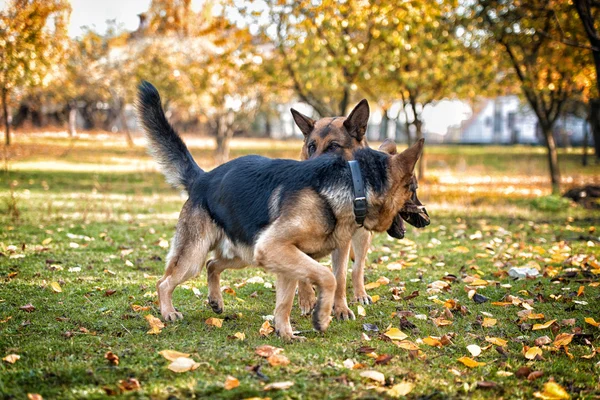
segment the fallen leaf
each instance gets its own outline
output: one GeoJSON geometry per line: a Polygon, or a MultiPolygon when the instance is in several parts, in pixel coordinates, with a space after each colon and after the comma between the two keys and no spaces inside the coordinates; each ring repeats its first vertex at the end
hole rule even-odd
{"type": "Polygon", "coordinates": [[[524,367],[520,367],[516,372],[516,377],[521,378],[525,378],[529,376],[532,372],[531,368],[530,368],[526,366],[522,366],[524,367]]]}
{"type": "Polygon", "coordinates": [[[228,375],[224,383],[224,389],[227,390],[231,390],[239,386],[240,384],[239,380],[236,378],[230,375],[228,375]]]}
{"type": "Polygon", "coordinates": [[[387,391],[387,395],[391,397],[398,397],[405,396],[411,392],[414,388],[414,383],[404,381],[400,383],[393,386],[389,389],[387,391]]]}
{"type": "Polygon", "coordinates": [[[357,314],[364,317],[366,316],[366,312],[363,306],[359,305],[357,305],[357,314]]]}
{"type": "Polygon", "coordinates": [[[162,331],[160,330],[165,327],[164,323],[159,319],[148,313],[145,317],[149,324],[151,329],[146,333],[151,334],[158,334],[162,331]]]}
{"type": "Polygon", "coordinates": [[[394,356],[392,355],[386,354],[382,354],[384,355],[379,355],[375,360],[375,364],[378,365],[385,365],[389,363],[394,356]]]}
{"type": "Polygon", "coordinates": [[[223,323],[223,319],[216,318],[214,317],[210,317],[212,318],[208,318],[205,322],[205,324],[210,326],[214,326],[218,328],[221,328],[223,323]]]}
{"type": "Polygon", "coordinates": [[[543,376],[543,371],[532,371],[527,377],[528,380],[531,381],[535,380],[543,376]]]}
{"type": "Polygon", "coordinates": [[[273,354],[267,358],[267,360],[271,366],[285,366],[290,364],[290,362],[288,358],[284,355],[280,354],[273,354]]]}
{"type": "Polygon", "coordinates": [[[149,311],[151,307],[149,306],[142,306],[134,304],[132,304],[131,307],[133,311],[138,312],[145,311],[149,311]]]}
{"type": "Polygon", "coordinates": [[[470,368],[472,368],[485,365],[486,363],[476,361],[469,357],[462,357],[457,360],[462,363],[466,366],[470,368]]]}
{"type": "Polygon", "coordinates": [[[537,346],[541,346],[546,345],[552,342],[552,340],[547,336],[542,336],[535,339],[534,344],[537,346]]]}
{"type": "Polygon", "coordinates": [[[126,380],[120,380],[118,385],[121,390],[124,391],[133,391],[137,390],[141,388],[140,382],[135,378],[129,378],[126,380]]]}
{"type": "Polygon", "coordinates": [[[534,324],[532,330],[537,330],[546,329],[556,322],[556,320],[550,320],[552,321],[548,321],[543,324],[534,324]]]}
{"type": "Polygon", "coordinates": [[[274,331],[274,329],[270,324],[268,320],[264,322],[259,330],[259,334],[262,336],[267,336],[270,334],[274,331]]]}
{"type": "Polygon", "coordinates": [[[571,399],[570,395],[566,392],[564,388],[555,382],[554,381],[550,381],[544,384],[543,392],[535,392],[533,396],[545,400],[554,400],[571,399]]]}
{"type": "Polygon", "coordinates": [[[488,342],[494,344],[494,345],[503,347],[507,345],[508,342],[505,340],[498,338],[494,337],[490,337],[486,336],[485,339],[488,342]]]}
{"type": "Polygon", "coordinates": [[[381,283],[377,282],[371,282],[365,285],[365,287],[366,290],[369,290],[377,288],[381,286],[381,283]]]}
{"type": "Polygon", "coordinates": [[[481,347],[475,344],[471,344],[466,347],[473,357],[476,357],[480,355],[482,351],[481,347]]]}
{"type": "Polygon", "coordinates": [[[561,333],[556,337],[554,341],[554,345],[557,347],[566,346],[571,342],[574,336],[574,334],[565,333],[561,333]]]}
{"type": "Polygon", "coordinates": [[[452,252],[461,253],[467,253],[471,250],[465,246],[458,246],[451,249],[452,252]]]}
{"type": "Polygon", "coordinates": [[[524,355],[526,359],[532,360],[536,359],[537,356],[542,356],[543,352],[542,351],[539,347],[535,346],[529,348],[525,347],[524,350],[524,355]]]}
{"type": "Polygon", "coordinates": [[[289,388],[294,385],[294,382],[288,381],[284,381],[282,382],[276,382],[266,385],[264,388],[265,391],[274,390],[284,390],[289,388]]]}
{"type": "Polygon", "coordinates": [[[408,350],[419,350],[419,346],[416,344],[410,341],[406,340],[401,340],[403,341],[394,341],[393,343],[399,347],[400,348],[408,350]]]}
{"type": "Polygon", "coordinates": [[[380,296],[378,295],[373,295],[372,297],[371,295],[372,302],[375,303],[380,300],[380,296]]]}
{"type": "Polygon", "coordinates": [[[236,332],[233,336],[238,339],[242,341],[244,341],[246,337],[245,333],[241,332],[236,332]]]}
{"type": "Polygon", "coordinates": [[[13,364],[22,357],[19,356],[21,355],[13,354],[9,354],[3,358],[3,361],[13,364]]]}
{"type": "Polygon", "coordinates": [[[172,362],[181,357],[188,357],[191,355],[188,353],[184,353],[172,350],[163,350],[158,353],[161,355],[167,360],[172,362]]]}
{"type": "Polygon", "coordinates": [[[119,356],[110,351],[108,351],[107,353],[106,351],[104,358],[108,361],[110,365],[117,366],[119,365],[119,356]]]}
{"type": "Polygon", "coordinates": [[[29,303],[25,305],[20,307],[19,308],[24,311],[29,313],[34,311],[37,309],[30,303],[29,303]]]}
{"type": "Polygon", "coordinates": [[[440,347],[443,347],[442,342],[438,339],[430,336],[423,339],[422,340],[424,343],[430,346],[442,348],[440,347]]]}
{"type": "Polygon", "coordinates": [[[57,282],[51,282],[50,284],[50,288],[51,288],[53,292],[58,293],[62,292],[62,289],[59,283],[57,282]]]}
{"type": "Polygon", "coordinates": [[[497,319],[492,318],[484,317],[482,324],[482,327],[491,327],[496,325],[497,321],[497,319]]]}
{"type": "Polygon", "coordinates": [[[433,323],[437,326],[445,326],[452,325],[453,322],[450,320],[444,319],[443,317],[440,317],[433,319],[433,323]]]}
{"type": "Polygon", "coordinates": [[[43,400],[43,398],[40,394],[34,393],[28,393],[27,396],[28,400],[43,400]]]}
{"type": "Polygon", "coordinates": [[[478,381],[477,384],[477,388],[486,389],[492,389],[497,387],[498,385],[497,383],[490,381],[478,381]]]}
{"type": "Polygon", "coordinates": [[[586,317],[585,320],[585,322],[596,327],[600,327],[600,322],[596,322],[594,318],[588,317],[586,317]]]}
{"type": "Polygon", "coordinates": [[[392,327],[384,333],[385,336],[393,340],[403,340],[405,339],[409,336],[407,335],[397,328],[392,327]]]}
{"type": "Polygon", "coordinates": [[[195,362],[193,359],[186,357],[178,357],[170,364],[169,364],[167,368],[172,371],[177,373],[181,373],[189,371],[194,370],[199,367],[200,364],[195,362]]]}
{"type": "Polygon", "coordinates": [[[383,373],[376,371],[372,370],[368,370],[360,373],[360,376],[380,383],[383,384],[385,383],[385,377],[383,373]]]}
{"type": "Polygon", "coordinates": [[[384,276],[380,276],[376,282],[381,284],[382,285],[388,285],[390,283],[390,279],[384,276]]]}

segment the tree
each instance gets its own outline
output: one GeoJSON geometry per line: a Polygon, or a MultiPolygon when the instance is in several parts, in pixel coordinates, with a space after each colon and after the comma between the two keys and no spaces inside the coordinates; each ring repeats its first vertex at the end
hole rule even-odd
{"type": "Polygon", "coordinates": [[[588,53],[579,48],[563,44],[551,38],[559,37],[562,29],[572,31],[577,20],[564,0],[532,0],[525,3],[511,0],[479,0],[476,6],[473,20],[502,48],[518,79],[524,96],[536,115],[548,152],[548,162],[553,193],[560,193],[560,176],[557,151],[553,131],[553,126],[560,115],[567,100],[587,95],[589,84],[589,70],[585,67],[591,65],[588,53]]]}
{"type": "Polygon", "coordinates": [[[5,144],[10,146],[10,104],[11,98],[17,91],[29,86],[45,85],[55,65],[61,58],[65,51],[68,42],[67,31],[67,26],[70,14],[70,6],[67,0],[12,0],[0,14],[0,41],[2,49],[0,53],[0,88],[5,130],[5,144]]]}
{"type": "MultiPolygon", "coordinates": [[[[589,118],[593,133],[595,145],[595,150],[596,158],[600,160],[600,2],[592,0],[572,0],[574,6],[576,10],[583,27],[591,48],[596,76],[596,88],[595,97],[590,100],[590,111],[589,118]]],[[[577,42],[568,42],[567,44],[572,45],[577,42]]],[[[586,145],[587,143],[587,133],[586,135],[586,145]]]]}

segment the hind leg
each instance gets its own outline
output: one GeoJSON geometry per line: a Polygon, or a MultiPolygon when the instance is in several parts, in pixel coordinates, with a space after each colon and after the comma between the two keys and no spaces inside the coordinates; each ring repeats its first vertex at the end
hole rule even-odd
{"type": "Polygon", "coordinates": [[[175,288],[180,284],[198,274],[205,262],[208,253],[214,241],[215,234],[212,224],[201,210],[190,211],[191,206],[187,202],[182,210],[175,234],[167,260],[167,265],[164,276],[157,283],[157,290],[161,314],[166,322],[184,318],[182,314],[175,309],[172,302],[172,295],[175,288]]]}
{"type": "Polygon", "coordinates": [[[237,257],[229,259],[219,257],[208,261],[207,266],[208,294],[208,301],[213,311],[219,314],[223,312],[224,305],[220,287],[220,274],[226,269],[242,269],[248,265],[241,259],[237,257]]]}
{"type": "Polygon", "coordinates": [[[372,303],[372,299],[366,292],[364,285],[364,272],[367,253],[371,243],[372,235],[370,232],[364,229],[358,229],[352,238],[352,245],[355,255],[354,263],[352,273],[352,280],[354,291],[354,300],[365,305],[372,303]]]}
{"type": "Polygon", "coordinates": [[[301,311],[301,315],[310,315],[316,304],[316,299],[315,292],[312,285],[310,281],[302,280],[298,282],[298,301],[301,311]]]}

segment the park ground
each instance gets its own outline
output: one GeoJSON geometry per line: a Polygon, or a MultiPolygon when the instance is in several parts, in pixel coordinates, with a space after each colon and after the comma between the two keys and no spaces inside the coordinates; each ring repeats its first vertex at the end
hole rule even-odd
{"type": "MultiPolygon", "coordinates": [[[[550,196],[545,152],[537,147],[426,146],[426,181],[420,183],[419,197],[426,205],[433,223],[421,231],[410,227],[404,240],[377,235],[367,261],[366,282],[377,303],[363,307],[350,303],[358,319],[346,322],[333,321],[327,333],[317,334],[295,304],[291,322],[308,340],[287,345],[273,333],[261,335],[261,328],[275,307],[274,277],[254,268],[222,274],[226,312],[216,316],[208,305],[205,272],[176,290],[173,300],[186,319],[150,333],[148,315],[159,317],[154,284],[163,271],[168,244],[184,197],[167,185],[140,143],[131,149],[114,135],[85,135],[72,141],[60,135],[15,135],[15,144],[5,154],[0,181],[0,354],[0,397],[21,399],[36,393],[47,399],[102,398],[109,395],[138,398],[374,398],[403,396],[415,399],[476,398],[597,398],[600,394],[600,357],[594,349],[600,345],[600,212],[585,209],[559,197],[550,196]],[[195,361],[192,371],[172,372],[162,350],[182,351],[195,361]],[[540,271],[538,278],[515,280],[507,275],[509,268],[526,266],[540,271]],[[263,344],[283,349],[276,357],[266,358],[256,353],[263,344]]],[[[581,149],[559,152],[564,187],[600,182],[600,164],[580,167],[581,149]]],[[[235,139],[231,157],[252,153],[275,157],[297,158],[301,143],[235,139]]],[[[189,138],[194,156],[207,169],[213,165],[209,140],[189,138]]]]}

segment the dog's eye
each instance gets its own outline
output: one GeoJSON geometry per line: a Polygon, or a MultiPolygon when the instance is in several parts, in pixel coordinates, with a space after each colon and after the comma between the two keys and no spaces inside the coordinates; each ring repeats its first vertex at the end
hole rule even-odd
{"type": "Polygon", "coordinates": [[[338,143],[334,142],[331,142],[327,149],[327,152],[331,152],[336,151],[341,147],[338,143]]]}
{"type": "Polygon", "coordinates": [[[316,150],[316,145],[314,143],[310,143],[312,144],[309,144],[308,148],[308,152],[309,156],[312,156],[316,150]]]}

